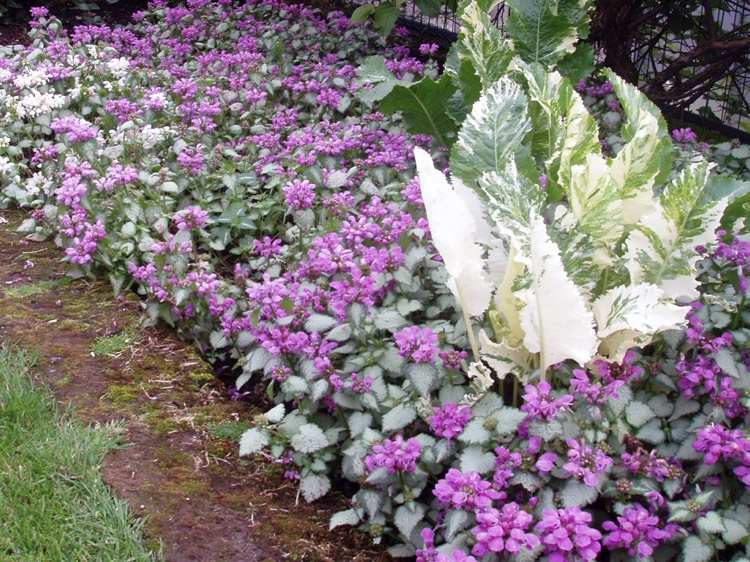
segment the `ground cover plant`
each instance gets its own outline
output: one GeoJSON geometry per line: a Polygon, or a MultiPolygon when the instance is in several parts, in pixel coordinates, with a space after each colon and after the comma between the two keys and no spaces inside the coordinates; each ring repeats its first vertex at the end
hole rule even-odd
{"type": "Polygon", "coordinates": [[[125,503],[114,498],[102,480],[100,470],[104,455],[118,445],[118,432],[115,426],[90,428],[57,412],[51,394],[44,389],[34,388],[30,376],[34,361],[29,353],[4,347],[0,348],[0,500],[1,529],[0,548],[4,560],[14,561],[33,560],[63,561],[93,559],[112,562],[159,560],[160,556],[149,552],[143,544],[140,525],[133,522],[125,503]]]}
{"type": "Polygon", "coordinates": [[[31,48],[7,50],[0,62],[3,139],[0,157],[4,202],[33,209],[23,229],[36,237],[54,235],[71,263],[87,274],[108,274],[117,290],[133,285],[147,298],[150,317],[175,325],[215,357],[237,361],[242,370],[232,391],[238,398],[261,385],[272,407],[241,437],[240,454],[269,451],[308,502],[320,498],[340,477],[358,484],[350,509],[334,515],[331,525],[357,525],[397,555],[427,560],[593,560],[606,554],[614,559],[743,559],[746,545],[748,441],[745,431],[748,376],[747,241],[726,232],[715,246],[716,227],[741,228],[737,206],[748,186],[693,152],[680,155],[658,110],[636,89],[610,73],[606,95],[618,108],[618,141],[603,145],[599,127],[576,87],[582,64],[564,64],[586,22],[540,36],[524,25],[504,40],[489,22],[486,2],[461,4],[462,32],[441,75],[429,60],[430,44],[418,59],[336,12],[326,15],[284,3],[193,0],[177,7],[154,1],[128,28],[80,27],[68,35],[45,10],[36,9],[31,48]]]}

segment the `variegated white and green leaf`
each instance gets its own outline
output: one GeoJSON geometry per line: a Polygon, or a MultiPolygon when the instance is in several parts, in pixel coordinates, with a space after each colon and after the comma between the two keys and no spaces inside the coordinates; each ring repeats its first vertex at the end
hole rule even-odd
{"type": "Polygon", "coordinates": [[[507,77],[502,77],[493,85],[485,90],[480,98],[474,105],[459,131],[458,138],[451,151],[451,169],[453,174],[469,186],[485,172],[501,172],[513,158],[531,127],[526,108],[528,100],[519,85],[507,77]]]}

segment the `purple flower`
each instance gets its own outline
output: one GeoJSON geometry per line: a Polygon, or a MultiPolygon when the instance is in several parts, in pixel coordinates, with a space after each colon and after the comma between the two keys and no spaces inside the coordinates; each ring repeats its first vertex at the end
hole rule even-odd
{"type": "Polygon", "coordinates": [[[424,542],[424,548],[416,550],[416,562],[477,562],[473,556],[468,555],[463,551],[459,549],[453,550],[449,556],[438,552],[434,545],[434,531],[428,527],[422,530],[421,535],[424,542]]]}
{"type": "Polygon", "coordinates": [[[306,180],[295,179],[283,188],[287,205],[292,209],[297,210],[302,210],[311,208],[315,202],[316,194],[315,185],[306,180]]]}
{"type": "Polygon", "coordinates": [[[270,236],[265,236],[261,239],[255,239],[253,250],[259,255],[266,258],[270,258],[278,255],[282,253],[283,244],[281,240],[270,236]]]}
{"type": "Polygon", "coordinates": [[[714,464],[720,460],[729,460],[741,458],[750,452],[750,440],[744,437],[742,431],[738,430],[730,430],[721,425],[713,424],[700,429],[692,446],[696,451],[704,453],[704,461],[708,464],[714,464]]]}
{"type": "Polygon", "coordinates": [[[419,49],[420,54],[425,56],[429,55],[433,55],[438,52],[439,48],[438,44],[432,43],[423,43],[425,44],[420,44],[419,49]]]}
{"type": "Polygon", "coordinates": [[[506,447],[500,446],[495,449],[496,458],[495,459],[495,471],[493,475],[493,481],[497,489],[503,489],[507,487],[514,473],[514,469],[518,467],[522,464],[522,455],[517,452],[512,452],[506,447]]]}
{"type": "Polygon", "coordinates": [[[417,363],[428,363],[433,361],[438,351],[438,336],[428,327],[411,326],[402,329],[394,334],[394,339],[399,349],[400,355],[417,363]]]}
{"type": "Polygon", "coordinates": [[[558,459],[558,455],[552,452],[548,452],[541,454],[534,466],[541,474],[546,474],[552,471],[555,467],[558,459]]]}
{"type": "Polygon", "coordinates": [[[75,144],[89,141],[95,139],[97,135],[97,129],[85,120],[71,116],[67,116],[55,119],[51,124],[50,127],[57,135],[66,134],[69,142],[75,144]]]}
{"type": "Polygon", "coordinates": [[[563,395],[556,399],[551,398],[552,387],[547,381],[542,381],[537,385],[528,384],[524,387],[525,393],[523,396],[524,401],[521,410],[529,414],[530,417],[547,421],[554,419],[561,410],[570,406],[573,402],[573,397],[568,394],[563,395]]]}
{"type": "Polygon", "coordinates": [[[544,189],[546,189],[548,185],[548,176],[545,174],[541,174],[539,177],[539,182],[540,186],[544,189]]]}
{"type": "Polygon", "coordinates": [[[581,480],[589,486],[594,487],[598,486],[605,472],[611,467],[613,463],[612,459],[599,449],[596,449],[580,441],[570,438],[565,441],[569,448],[567,455],[567,462],[562,467],[573,476],[581,480]]]}
{"type": "Polygon", "coordinates": [[[394,439],[385,439],[382,443],[372,446],[372,453],[365,458],[364,462],[368,472],[372,472],[378,468],[385,467],[391,475],[398,471],[411,473],[416,471],[416,463],[421,453],[421,446],[419,442],[416,438],[411,438],[405,441],[401,435],[397,435],[394,439]]]}
{"type": "Polygon", "coordinates": [[[615,397],[619,395],[619,391],[626,383],[621,380],[613,380],[605,385],[592,381],[588,372],[582,369],[574,369],[570,384],[573,391],[592,405],[602,405],[609,397],[615,397]]]}
{"type": "Polygon", "coordinates": [[[463,473],[452,467],[443,478],[434,486],[433,493],[438,501],[452,509],[480,510],[488,508],[492,505],[493,500],[502,498],[503,494],[493,489],[492,484],[482,479],[478,472],[463,473]]]}
{"type": "Polygon", "coordinates": [[[175,213],[173,217],[178,230],[190,230],[204,227],[208,222],[208,213],[204,210],[197,206],[190,206],[175,213]]]}
{"type": "Polygon", "coordinates": [[[561,509],[544,509],[542,520],[535,526],[535,533],[541,537],[541,541],[550,562],[570,562],[595,560],[601,548],[600,540],[602,536],[600,532],[589,525],[592,521],[592,515],[576,507],[561,509]]]}
{"type": "Polygon", "coordinates": [[[445,438],[449,440],[460,434],[472,417],[472,412],[470,406],[459,406],[454,403],[446,403],[444,406],[435,408],[429,421],[430,427],[434,435],[445,438]]]}
{"type": "Polygon", "coordinates": [[[539,539],[533,534],[525,532],[527,528],[533,523],[533,518],[530,514],[520,509],[519,505],[514,502],[504,504],[501,510],[492,508],[479,512],[476,517],[478,525],[471,530],[477,542],[472,549],[472,554],[481,557],[489,553],[500,553],[516,554],[522,549],[532,549],[540,544],[539,539]]]}
{"type": "Polygon", "coordinates": [[[673,139],[677,142],[684,143],[689,143],[696,142],[698,138],[696,133],[692,129],[688,128],[680,128],[672,130],[671,134],[673,139]]]}
{"type": "Polygon", "coordinates": [[[653,553],[655,548],[664,542],[672,538],[679,528],[675,525],[671,524],[665,526],[657,517],[638,503],[625,509],[623,515],[618,517],[616,523],[612,521],[605,521],[602,526],[605,531],[610,531],[602,543],[610,550],[621,548],[627,549],[628,554],[633,557],[650,557],[653,553]]]}
{"type": "Polygon", "coordinates": [[[205,159],[202,153],[203,145],[198,145],[194,148],[185,148],[177,155],[177,160],[181,167],[193,175],[198,175],[205,170],[205,159]]]}
{"type": "Polygon", "coordinates": [[[30,13],[33,18],[37,19],[46,17],[49,15],[49,11],[46,7],[40,6],[30,8],[30,13]]]}

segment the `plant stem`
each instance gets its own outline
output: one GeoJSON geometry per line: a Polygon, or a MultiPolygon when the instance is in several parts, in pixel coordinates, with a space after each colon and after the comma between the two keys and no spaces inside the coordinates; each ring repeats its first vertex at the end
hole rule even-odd
{"type": "Polygon", "coordinates": [[[479,346],[473,331],[471,320],[464,304],[464,300],[461,289],[456,283],[459,300],[458,298],[462,313],[469,341],[471,347],[475,362],[481,363],[480,359],[479,346]]]}

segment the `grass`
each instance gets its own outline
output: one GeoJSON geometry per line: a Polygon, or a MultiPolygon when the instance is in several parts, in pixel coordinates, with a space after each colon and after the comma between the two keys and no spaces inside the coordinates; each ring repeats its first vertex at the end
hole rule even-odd
{"type": "Polygon", "coordinates": [[[90,427],[57,410],[52,395],[45,389],[35,388],[29,376],[35,358],[27,353],[0,346],[0,560],[7,562],[149,562],[161,559],[161,553],[152,553],[144,546],[140,523],[133,520],[124,502],[114,498],[102,480],[100,472],[103,456],[118,445],[118,428],[114,426],[90,427]]]}
{"type": "Polygon", "coordinates": [[[47,292],[57,288],[69,285],[73,279],[65,277],[60,279],[40,281],[35,283],[18,285],[18,286],[9,288],[5,290],[5,296],[12,298],[22,298],[47,292]]]}
{"type": "Polygon", "coordinates": [[[136,343],[137,337],[135,331],[131,328],[114,335],[97,338],[93,344],[91,350],[96,356],[109,355],[115,355],[127,349],[136,343]]]}

